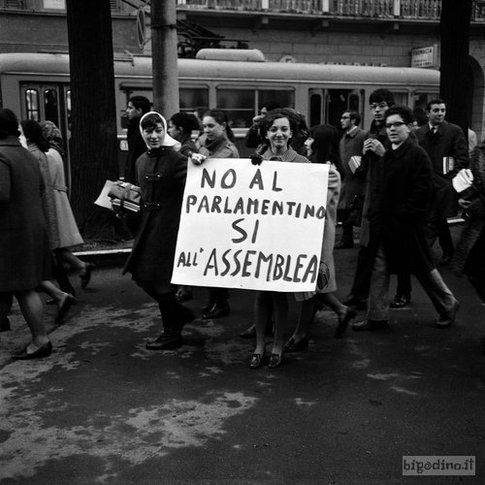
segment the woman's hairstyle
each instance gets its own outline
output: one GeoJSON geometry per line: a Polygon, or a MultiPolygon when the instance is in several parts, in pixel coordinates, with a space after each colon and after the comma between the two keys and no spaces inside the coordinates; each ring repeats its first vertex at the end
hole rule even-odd
{"type": "Polygon", "coordinates": [[[44,121],[40,122],[44,138],[49,142],[50,146],[56,149],[61,155],[63,157],[65,156],[65,152],[63,138],[60,130],[55,123],[49,120],[44,121]]]}
{"type": "Polygon", "coordinates": [[[209,116],[213,118],[217,123],[221,125],[225,123],[225,129],[227,137],[232,143],[235,139],[234,134],[229,124],[229,120],[226,113],[224,111],[217,109],[212,109],[204,112],[204,117],[209,116]]]}
{"type": "Polygon", "coordinates": [[[151,113],[146,115],[142,118],[140,123],[140,127],[145,130],[145,129],[152,130],[156,128],[157,124],[161,124],[164,128],[165,133],[166,131],[166,126],[165,126],[161,117],[158,113],[151,113]]]}
{"type": "Polygon", "coordinates": [[[312,154],[310,157],[311,162],[316,163],[325,163],[329,161],[333,163],[338,167],[340,166],[339,147],[339,134],[336,128],[331,125],[317,125],[312,127],[310,131],[313,139],[312,150],[312,154]]]}
{"type": "Polygon", "coordinates": [[[183,133],[186,135],[191,135],[192,130],[199,130],[200,128],[198,119],[192,114],[184,112],[180,112],[173,115],[170,119],[174,126],[181,128],[183,133]]]}
{"type": "Polygon", "coordinates": [[[6,138],[9,136],[13,136],[17,137],[20,136],[20,132],[18,128],[19,123],[17,118],[13,111],[7,108],[2,108],[4,109],[0,109],[0,139],[6,138]]]}
{"type": "Polygon", "coordinates": [[[280,108],[271,111],[264,117],[261,123],[260,130],[260,136],[262,140],[266,140],[267,133],[273,124],[275,120],[283,118],[287,118],[289,122],[290,128],[294,137],[298,129],[298,121],[296,117],[289,112],[284,108],[280,108]]]}
{"type": "Polygon", "coordinates": [[[41,125],[37,121],[33,120],[22,120],[21,123],[23,133],[28,143],[34,143],[43,153],[47,152],[50,148],[50,144],[43,135],[43,131],[41,125]]]}
{"type": "Polygon", "coordinates": [[[147,98],[143,96],[137,95],[130,98],[129,97],[129,102],[131,102],[135,108],[136,109],[140,109],[142,110],[142,114],[144,114],[150,111],[151,107],[151,103],[148,98],[147,98]]]}
{"type": "Polygon", "coordinates": [[[413,113],[410,108],[409,108],[405,106],[394,106],[390,108],[385,112],[385,119],[392,115],[400,115],[405,124],[410,124],[414,122],[414,117],[413,113]]]}

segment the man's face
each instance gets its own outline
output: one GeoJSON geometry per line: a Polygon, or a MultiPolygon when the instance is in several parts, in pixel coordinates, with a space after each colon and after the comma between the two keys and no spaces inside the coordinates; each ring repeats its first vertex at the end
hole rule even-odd
{"type": "Polygon", "coordinates": [[[132,103],[133,102],[128,102],[128,104],[126,110],[126,114],[128,118],[130,120],[136,117],[140,117],[142,112],[141,108],[136,109],[132,103]]]}
{"type": "Polygon", "coordinates": [[[341,126],[343,130],[347,130],[351,128],[352,126],[352,122],[350,118],[350,116],[348,112],[344,112],[342,115],[340,120],[341,126]]]}
{"type": "Polygon", "coordinates": [[[442,124],[445,119],[446,111],[446,105],[443,103],[440,103],[436,104],[432,104],[430,107],[428,114],[429,122],[433,125],[438,125],[442,124]]]}
{"type": "Polygon", "coordinates": [[[370,108],[375,121],[379,124],[383,123],[385,119],[385,114],[389,107],[386,101],[382,101],[380,102],[375,102],[370,104],[370,108]]]}

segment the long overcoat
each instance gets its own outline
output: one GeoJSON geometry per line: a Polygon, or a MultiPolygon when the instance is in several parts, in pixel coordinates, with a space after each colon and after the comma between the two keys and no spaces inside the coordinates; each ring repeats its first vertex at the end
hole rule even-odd
{"type": "Polygon", "coordinates": [[[34,156],[26,149],[21,146],[17,138],[12,136],[0,140],[0,292],[8,292],[33,289],[43,280],[48,279],[51,275],[50,268],[51,264],[49,244],[42,207],[42,195],[44,188],[38,163],[34,156]]]}
{"type": "Polygon", "coordinates": [[[140,284],[147,283],[156,284],[168,291],[172,274],[174,258],[186,177],[187,163],[187,158],[175,151],[170,147],[163,146],[140,156],[137,162],[137,178],[141,191],[141,220],[134,243],[132,252],[124,268],[124,272],[130,272],[134,280],[140,284]]]}
{"type": "Polygon", "coordinates": [[[372,234],[377,235],[384,246],[390,272],[394,273],[407,271],[412,273],[430,271],[434,268],[425,234],[425,227],[432,199],[432,166],[429,158],[424,150],[409,138],[395,150],[389,149],[378,163],[376,174],[376,181],[373,185],[369,203],[368,217],[372,234]]]}
{"type": "Polygon", "coordinates": [[[468,166],[468,145],[462,130],[459,126],[444,121],[439,127],[437,133],[432,133],[429,124],[425,124],[415,132],[420,146],[424,148],[432,162],[433,171],[434,199],[432,210],[440,216],[444,218],[456,216],[458,209],[456,192],[453,189],[451,181],[459,170],[468,166]],[[453,170],[447,174],[443,174],[443,157],[453,157],[455,161],[453,170]]]}

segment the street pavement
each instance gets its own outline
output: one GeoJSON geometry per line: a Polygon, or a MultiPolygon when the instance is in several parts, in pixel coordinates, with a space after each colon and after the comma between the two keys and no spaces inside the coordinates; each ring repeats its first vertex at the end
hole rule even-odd
{"type": "MultiPolygon", "coordinates": [[[[96,270],[86,292],[77,287],[79,300],[64,325],[54,328],[55,308],[47,305],[45,316],[55,350],[49,359],[11,362],[9,354],[29,341],[29,333],[16,306],[12,315],[12,331],[0,334],[0,484],[155,484],[177,483],[372,484],[417,483],[430,484],[485,483],[484,370],[485,356],[480,353],[480,340],[485,334],[485,309],[465,278],[456,278],[444,270],[443,275],[462,304],[456,325],[445,330],[432,327],[436,316],[430,302],[415,281],[411,310],[392,310],[390,332],[348,332],[342,341],[332,338],[337,319],[330,311],[320,311],[313,326],[309,351],[286,355],[282,368],[250,370],[247,366],[253,343],[237,336],[252,322],[252,292],[231,291],[231,315],[217,320],[197,320],[186,328],[186,343],[180,350],[159,352],[145,350],[145,341],[159,332],[158,307],[117,267],[96,270]],[[476,477],[402,477],[402,456],[472,455],[476,457],[476,477]]],[[[351,284],[357,249],[335,251],[340,296],[345,296],[351,284]]],[[[204,289],[195,289],[195,299],[187,304],[199,314],[206,295],[204,289]]],[[[294,324],[297,310],[292,304],[290,319],[294,324]]]]}

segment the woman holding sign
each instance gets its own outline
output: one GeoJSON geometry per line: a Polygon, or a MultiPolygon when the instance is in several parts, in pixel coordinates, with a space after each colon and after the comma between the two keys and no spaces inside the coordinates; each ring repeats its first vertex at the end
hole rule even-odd
{"type": "Polygon", "coordinates": [[[124,268],[124,272],[131,272],[134,281],[148,294],[158,302],[163,322],[163,330],[161,335],[146,344],[146,348],[150,350],[178,349],[183,343],[181,332],[183,325],[193,319],[192,311],[177,301],[170,287],[171,277],[185,183],[187,158],[175,151],[173,147],[177,142],[167,134],[167,125],[165,120],[158,112],[145,113],[140,120],[140,131],[149,151],[137,158],[136,167],[136,177],[141,189],[141,219],[135,239],[132,252],[124,268]]]}
{"type": "MultiPolygon", "coordinates": [[[[254,369],[262,366],[264,360],[265,344],[265,332],[268,319],[273,315],[274,323],[274,333],[273,346],[267,367],[273,368],[280,367],[282,360],[284,331],[286,327],[288,311],[287,293],[271,291],[257,291],[255,305],[256,339],[256,347],[250,359],[249,367],[254,369]]],[[[267,160],[302,163],[309,163],[308,159],[294,151],[289,144],[294,134],[298,129],[294,119],[282,110],[275,110],[267,114],[261,125],[261,139],[267,140],[267,144],[263,145],[258,149],[258,153],[252,157],[253,164],[260,164],[263,160],[267,160]]]]}
{"type": "MultiPolygon", "coordinates": [[[[199,153],[209,158],[239,158],[238,150],[232,141],[234,138],[226,113],[220,110],[214,109],[205,113],[202,121],[203,129],[203,141],[199,149],[199,153]]],[[[226,288],[215,288],[209,288],[209,300],[207,304],[203,309],[203,319],[209,319],[218,318],[229,314],[230,310],[228,302],[229,293],[226,288]]]]}

